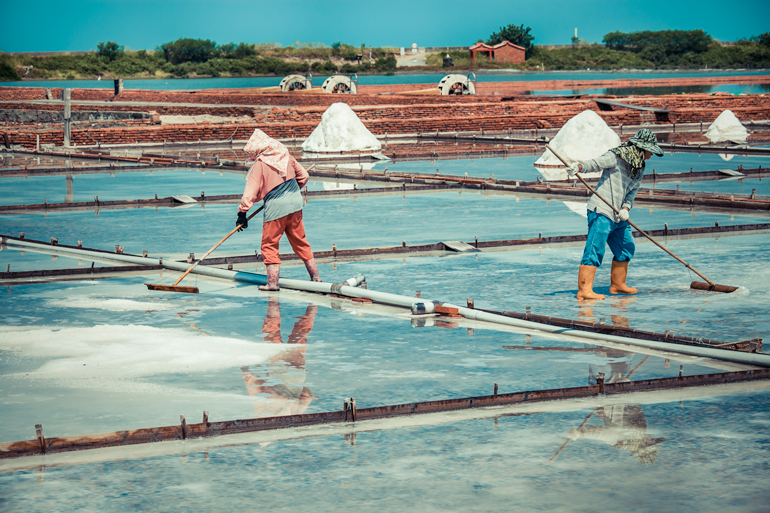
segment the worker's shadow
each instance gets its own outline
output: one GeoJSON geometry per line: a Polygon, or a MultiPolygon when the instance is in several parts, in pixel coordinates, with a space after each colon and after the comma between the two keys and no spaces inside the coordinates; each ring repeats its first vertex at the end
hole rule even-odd
{"type": "MultiPolygon", "coordinates": [[[[266,361],[251,367],[247,366],[241,367],[244,383],[250,396],[258,397],[258,401],[253,404],[257,416],[283,416],[303,413],[315,398],[308,387],[303,385],[306,379],[305,358],[308,336],[311,332],[317,311],[317,306],[309,305],[304,314],[298,318],[288,338],[286,349],[271,357],[266,361]]],[[[266,342],[277,344],[283,344],[281,332],[281,313],[279,299],[271,297],[268,302],[267,314],[263,323],[262,333],[266,342]]]]}

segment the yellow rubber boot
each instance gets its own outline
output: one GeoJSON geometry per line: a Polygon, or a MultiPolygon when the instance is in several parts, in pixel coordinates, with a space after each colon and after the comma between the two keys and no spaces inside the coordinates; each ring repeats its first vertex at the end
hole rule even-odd
{"type": "Polygon", "coordinates": [[[608,291],[612,294],[637,294],[637,289],[626,285],[626,281],[629,263],[630,262],[621,262],[613,261],[611,271],[611,285],[608,291]]]}
{"type": "Polygon", "coordinates": [[[578,285],[579,289],[576,297],[581,300],[590,299],[597,300],[601,300],[605,299],[605,296],[601,294],[597,294],[593,292],[593,284],[597,267],[585,265],[580,265],[579,270],[578,285]]]}

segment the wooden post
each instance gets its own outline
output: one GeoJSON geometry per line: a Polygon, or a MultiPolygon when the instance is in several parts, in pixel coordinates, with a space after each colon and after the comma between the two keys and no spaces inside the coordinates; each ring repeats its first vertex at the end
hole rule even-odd
{"type": "Polygon", "coordinates": [[[123,79],[115,79],[114,82],[114,92],[116,96],[122,93],[123,91],[123,79]]]}
{"type": "Polygon", "coordinates": [[[41,450],[44,455],[46,452],[46,447],[45,440],[43,432],[43,429],[41,424],[37,424],[35,427],[36,431],[36,436],[40,444],[41,450]]]}
{"type": "Polygon", "coordinates": [[[62,93],[62,98],[64,102],[64,144],[63,142],[64,147],[69,147],[71,143],[71,89],[65,88],[62,93]]]}
{"type": "Polygon", "coordinates": [[[184,415],[180,415],[180,419],[182,438],[186,440],[186,422],[185,417],[184,415]]]}

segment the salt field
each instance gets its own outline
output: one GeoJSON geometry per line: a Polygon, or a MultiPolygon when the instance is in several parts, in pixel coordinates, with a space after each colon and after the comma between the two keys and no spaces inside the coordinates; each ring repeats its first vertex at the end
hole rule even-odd
{"type": "MultiPolygon", "coordinates": [[[[0,439],[0,503],[7,511],[235,509],[254,504],[270,509],[472,511],[540,510],[583,511],[622,505],[637,512],[677,509],[763,511],[767,502],[770,360],[762,345],[770,330],[770,183],[766,98],[752,89],[749,95],[631,93],[620,103],[600,97],[537,100],[497,95],[420,96],[395,91],[357,94],[224,92],[219,89],[275,86],[262,78],[138,83],[114,103],[88,82],[78,86],[76,108],[141,111],[142,119],[10,124],[0,149],[0,439]],[[618,278],[608,251],[592,285],[605,300],[578,300],[578,275],[588,231],[587,192],[545,146],[546,142],[569,162],[586,162],[646,131],[661,145],[663,156],[648,159],[629,219],[689,264],[690,270],[638,233],[627,280],[638,294],[613,293],[618,278]],[[322,283],[308,279],[312,266],[281,237],[280,291],[259,291],[270,279],[272,262],[262,237],[272,226],[257,216],[209,255],[203,255],[233,228],[254,156],[242,150],[256,128],[276,139],[271,158],[297,159],[310,176],[296,172],[296,202],[322,283]],[[716,284],[736,287],[730,294],[691,288],[698,271],[716,284]],[[178,284],[199,293],[151,291],[148,284],[170,287],[193,262],[200,264],[178,284]],[[176,91],[179,86],[217,89],[195,101],[176,91]]],[[[440,76],[361,77],[361,87],[428,83],[440,76]]],[[[31,83],[28,97],[7,100],[22,110],[59,108],[31,83]]],[[[619,74],[558,74],[557,80],[640,80],[646,73],[619,74]]],[[[544,81],[543,74],[479,75],[478,82],[544,81]]],[[[696,87],[765,87],[760,82],[696,87]]],[[[667,78],[688,79],[705,74],[672,72],[667,78]]],[[[603,187],[597,173],[586,176],[592,187],[603,187]]],[[[0,87],[0,97],[14,98],[18,91],[0,87]]],[[[250,172],[273,168],[264,160],[250,172]]]]}

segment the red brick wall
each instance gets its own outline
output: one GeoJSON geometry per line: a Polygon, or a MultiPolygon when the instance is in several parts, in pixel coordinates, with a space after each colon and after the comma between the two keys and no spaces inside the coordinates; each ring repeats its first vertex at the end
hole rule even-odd
{"type": "Polygon", "coordinates": [[[504,46],[494,51],[494,60],[497,62],[501,62],[514,63],[521,64],[525,62],[525,51],[520,49],[508,46],[504,46]]]}

